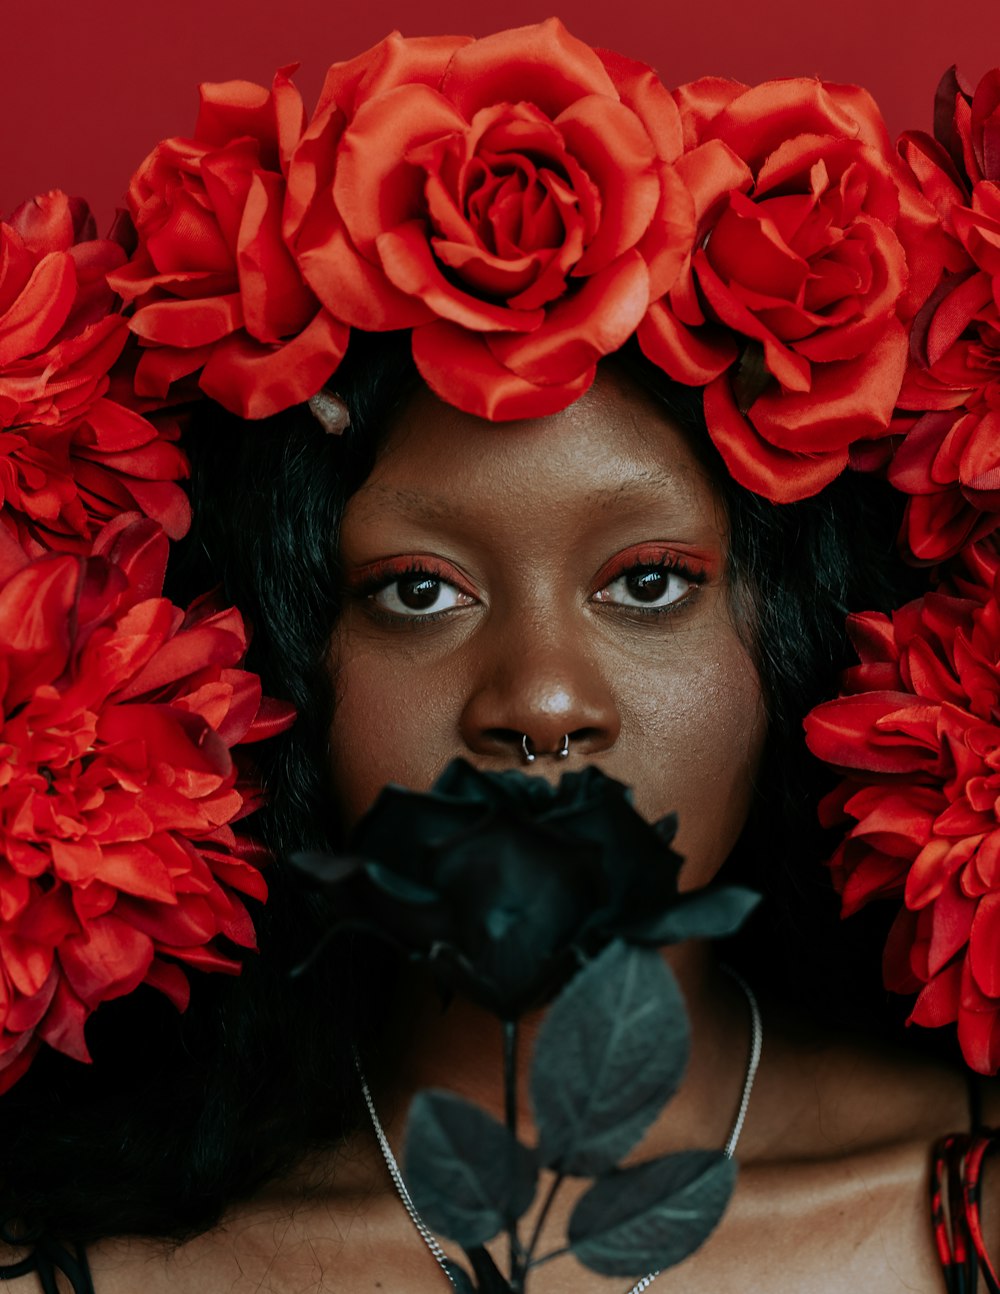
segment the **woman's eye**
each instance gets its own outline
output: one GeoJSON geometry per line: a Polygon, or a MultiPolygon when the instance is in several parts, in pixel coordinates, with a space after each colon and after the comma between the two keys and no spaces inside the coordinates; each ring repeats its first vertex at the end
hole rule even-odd
{"type": "Polygon", "coordinates": [[[696,580],[675,569],[662,566],[638,566],[630,569],[612,581],[594,595],[594,601],[650,609],[656,609],[671,606],[685,597],[696,584],[696,580]]]}
{"type": "Polygon", "coordinates": [[[381,609],[396,615],[408,617],[420,617],[446,611],[455,607],[475,604],[475,599],[441,577],[425,572],[415,572],[394,578],[371,595],[372,601],[381,609]]]}

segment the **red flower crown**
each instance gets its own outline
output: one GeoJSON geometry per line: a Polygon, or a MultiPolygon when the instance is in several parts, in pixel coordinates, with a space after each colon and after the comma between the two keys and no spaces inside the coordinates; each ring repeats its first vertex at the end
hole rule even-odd
{"type": "Polygon", "coordinates": [[[254,935],[240,895],[264,896],[260,849],[232,831],[260,794],[232,747],[288,726],[291,710],[261,700],[259,683],[239,667],[247,640],[237,612],[174,608],[160,596],[166,549],[189,525],[177,412],[194,387],[244,418],[262,418],[314,397],[334,378],[352,331],[410,330],[415,366],[440,398],[489,420],[542,416],[565,408],[592,384],[597,363],[631,338],[675,381],[703,387],[709,432],[737,482],[779,504],[813,495],[847,468],[881,472],[909,498],[900,546],[912,561],[935,566],[962,555],[949,584],[891,619],[859,616],[853,626],[863,663],[848,676],[849,697],[820,708],[808,722],[813,749],[846,771],[844,787],[823,809],[850,827],[832,872],[851,909],[875,893],[905,900],[888,952],[892,985],[921,991],[914,1018],[933,1025],[957,1019],[965,1053],[980,1070],[1000,1067],[998,815],[992,781],[1000,764],[1000,645],[994,565],[980,545],[1000,521],[1000,69],[969,92],[951,71],[938,89],[935,136],[908,132],[895,151],[874,101],[861,89],[798,78],[749,86],[710,77],[669,91],[647,66],[586,46],[553,21],[480,39],[392,37],[329,71],[311,119],[285,68],[268,89],[243,82],[204,86],[193,136],[162,141],[138,168],[112,236],[98,240],[85,204],[55,191],[25,204],[0,225],[0,1091],[20,1074],[42,1042],[84,1059],[83,1022],[99,1003],[148,982],[184,1005],[187,967],[238,969],[218,938],[249,947],[254,935]]]}

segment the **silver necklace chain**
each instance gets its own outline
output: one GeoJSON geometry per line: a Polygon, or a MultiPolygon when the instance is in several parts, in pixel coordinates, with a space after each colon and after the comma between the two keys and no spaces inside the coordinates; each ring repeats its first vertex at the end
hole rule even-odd
{"type": "MultiPolygon", "coordinates": [[[[354,1061],[364,1099],[382,1155],[397,1193],[412,1223],[452,1287],[456,1284],[448,1267],[448,1258],[438,1241],[422,1219],[411,1197],[378,1115],[358,1052],[354,1049],[354,1061]]],[[[750,1012],[751,1033],[748,1059],[737,1116],[723,1150],[727,1158],[733,1158],[743,1128],[760,1060],[763,1038],[762,1018],[756,996],[743,977],[731,966],[723,967],[744,992],[750,1012]]],[[[641,1294],[651,1286],[661,1272],[658,1268],[642,1277],[628,1290],[626,1294],[641,1294]]]]}

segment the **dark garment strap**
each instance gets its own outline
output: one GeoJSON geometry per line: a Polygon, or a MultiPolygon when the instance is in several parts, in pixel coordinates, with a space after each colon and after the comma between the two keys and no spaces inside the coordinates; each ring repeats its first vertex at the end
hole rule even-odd
{"type": "MultiPolygon", "coordinates": [[[[95,1294],[92,1277],[84,1248],[80,1245],[74,1245],[71,1249],[42,1235],[35,1241],[32,1251],[24,1259],[12,1264],[0,1265],[0,1282],[6,1282],[31,1273],[37,1273],[44,1294],[60,1294],[57,1278],[60,1273],[67,1279],[73,1294],[95,1294]]],[[[0,1228],[7,1243],[24,1244],[23,1240],[6,1234],[6,1228],[0,1228]]]]}
{"type": "Polygon", "coordinates": [[[986,1159],[1000,1150],[1000,1131],[984,1128],[981,1116],[981,1086],[977,1075],[970,1075],[969,1085],[970,1133],[946,1137],[935,1145],[931,1183],[931,1210],[935,1241],[949,1294],[977,1294],[980,1276],[987,1294],[1000,1294],[1000,1278],[987,1251],[983,1235],[980,1209],[982,1172],[986,1159]]]}

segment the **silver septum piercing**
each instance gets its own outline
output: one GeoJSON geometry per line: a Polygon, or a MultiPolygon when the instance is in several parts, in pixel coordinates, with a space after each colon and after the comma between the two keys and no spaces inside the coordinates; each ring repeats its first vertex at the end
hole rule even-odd
{"type": "MultiPolygon", "coordinates": [[[[524,761],[527,765],[534,762],[539,753],[550,753],[548,752],[535,752],[531,747],[531,740],[526,733],[522,735],[521,748],[524,761]]],[[[554,752],[550,752],[557,758],[563,759],[568,758],[570,738],[568,734],[563,734],[559,748],[554,752]]]]}

